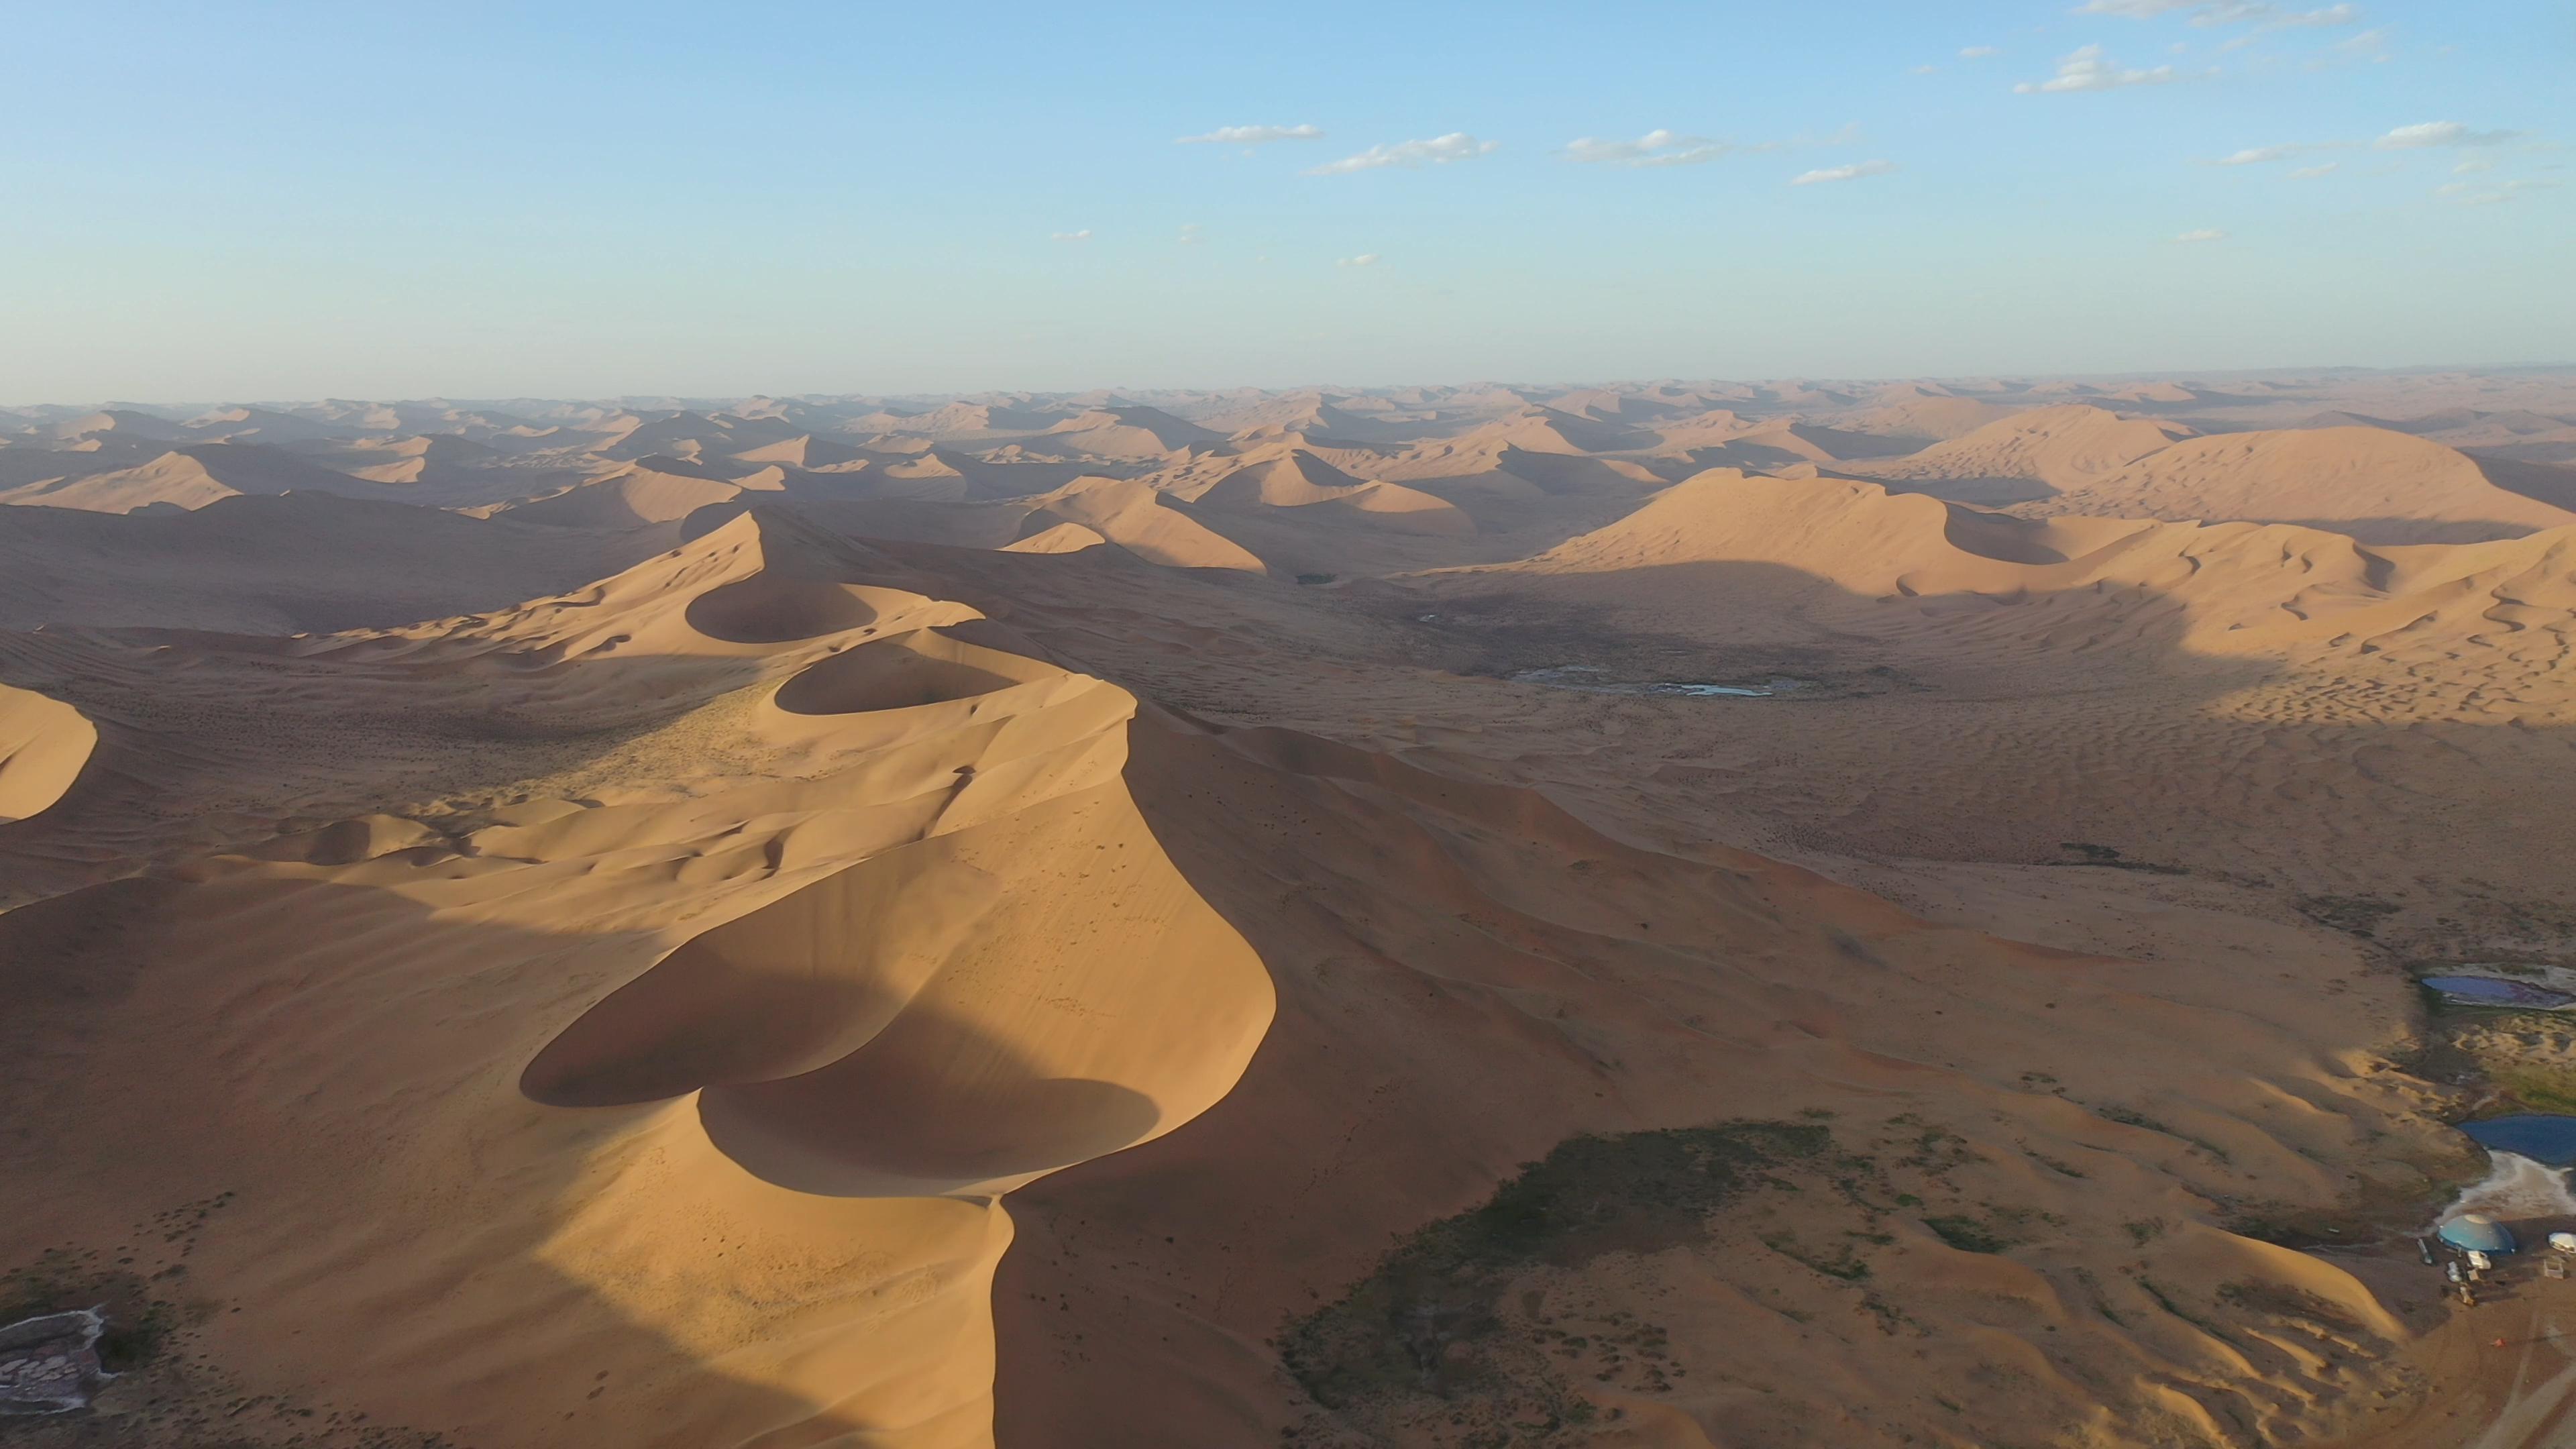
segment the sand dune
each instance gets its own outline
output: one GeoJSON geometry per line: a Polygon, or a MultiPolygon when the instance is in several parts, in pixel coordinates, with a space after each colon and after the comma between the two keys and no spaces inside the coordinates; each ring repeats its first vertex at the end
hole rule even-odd
{"type": "Polygon", "coordinates": [[[1849,594],[1878,598],[1971,600],[2053,598],[2051,627],[2073,629],[2088,614],[2113,629],[2147,603],[2183,611],[2178,642],[2218,655],[2319,645],[2371,653],[2401,643],[2417,651],[2464,645],[2500,626],[2513,633],[2538,625],[2556,636],[2576,630],[2576,576],[2559,572],[2576,554],[2576,526],[2502,542],[2375,550],[2346,535],[2302,526],[2245,522],[2173,524],[2068,515],[2032,521],[1848,480],[1760,478],[1720,469],[1672,488],[1629,517],[1508,568],[1536,573],[1639,574],[1676,565],[1724,562],[1776,564],[1849,594]]]}
{"type": "MultiPolygon", "coordinates": [[[[751,485],[645,463],[610,476],[586,482],[553,496],[511,506],[506,512],[517,521],[589,529],[622,529],[675,522],[699,508],[740,498],[751,485]]],[[[781,474],[768,479],[771,491],[779,489],[781,474]]]]}
{"type": "Polygon", "coordinates": [[[1127,407],[1095,410],[1056,422],[1043,436],[1049,443],[1073,448],[1094,457],[1141,459],[1158,458],[1192,445],[1213,445],[1222,441],[1222,436],[1152,408],[1127,407]]]}
{"type": "Polygon", "coordinates": [[[1437,496],[1384,481],[1358,479],[1341,472],[1309,450],[1292,449],[1278,456],[1233,469],[1189,500],[1200,508],[1229,510],[1298,509],[1327,505],[1318,518],[1340,519],[1359,514],[1352,522],[1409,533],[1454,534],[1475,532],[1475,525],[1463,511],[1437,496]]]}
{"type": "Polygon", "coordinates": [[[2192,434],[2182,425],[2121,417],[2105,409],[2082,404],[2065,404],[2014,414],[1895,461],[1872,462],[1865,470],[1870,476],[1898,482],[1945,497],[1974,502],[2005,502],[2074,490],[2192,434]]]}
{"type": "Polygon", "coordinates": [[[2114,472],[2104,473],[2025,509],[2101,515],[2295,522],[2342,531],[2368,543],[2462,542],[2509,537],[2576,522],[2576,513],[2496,487],[2474,460],[2439,444],[2380,429],[2339,427],[2225,435],[2181,441],[2114,472]]]}
{"type": "Polygon", "coordinates": [[[222,498],[251,494],[275,494],[297,489],[354,492],[361,486],[353,478],[286,453],[247,443],[200,443],[171,451],[140,467],[27,485],[0,494],[0,502],[123,513],[156,506],[194,510],[222,498]]]}
{"type": "Polygon", "coordinates": [[[439,510],[300,492],[282,497],[230,497],[193,512],[119,515],[40,507],[0,510],[0,628],[21,630],[70,625],[149,626],[279,634],[384,625],[501,604],[596,578],[669,545],[667,536],[636,532],[593,534],[524,525],[505,514],[489,522],[439,510]]]}
{"type": "Polygon", "coordinates": [[[1178,568],[1209,568],[1267,572],[1259,558],[1163,503],[1155,491],[1139,482],[1097,478],[1080,480],[1037,501],[1037,511],[1082,526],[1150,562],[1178,568]]]}
{"type": "Polygon", "coordinates": [[[2576,489],[2544,456],[2576,385],[2547,374],[1446,385],[891,397],[428,400],[0,413],[0,479],[92,504],[0,509],[0,1179],[0,1271],[32,1308],[189,1325],[104,1386],[97,1416],[36,1427],[112,1443],[553,1446],[1568,1445],[2310,1442],[2366,1449],[2542,1449],[2576,1404],[2487,1349],[2550,1301],[2520,1265],[2475,1309],[2443,1297],[2407,1237],[2485,1167],[2451,1121],[2536,1104],[2576,1075],[2564,1032],[2430,1009],[2412,974],[2576,962],[2564,868],[2576,602],[2576,489]]]}
{"type": "Polygon", "coordinates": [[[96,744],[97,728],[73,707],[33,692],[0,685],[0,826],[35,816],[55,804],[71,787],[96,744]]]}
{"type": "MultiPolygon", "coordinates": [[[[568,633],[561,601],[374,642],[347,635],[306,653],[301,689],[415,692],[466,659],[560,658],[552,670],[500,674],[506,709],[541,718],[541,699],[614,693],[667,718],[715,683],[580,643],[606,633],[783,678],[739,723],[747,746],[793,753],[830,779],[523,804],[327,830],[272,850],[207,858],[180,883],[104,887],[6,916],[15,986],[78,1015],[72,964],[150,952],[154,970],[117,992],[118,1048],[96,1058],[53,1129],[155,1144],[151,1153],[71,1170],[44,1142],[13,1149],[13,1177],[48,1161],[49,1218],[230,1181],[227,1218],[257,1226],[190,1259],[195,1288],[256,1304],[208,1329],[223,1350],[287,1381],[324,1374],[380,1423],[441,1422],[486,1443],[559,1443],[563,1434],[641,1445],[860,1434],[907,1445],[973,1444],[985,1436],[991,1356],[985,1288],[1010,1228],[988,1197],[1045,1171],[1172,1130],[1228,1089],[1270,1016],[1270,990],[1255,958],[1164,861],[1117,780],[1130,697],[1105,683],[935,633],[974,612],[897,589],[844,582],[867,556],[747,518],[588,593],[568,633]],[[260,1070],[207,1092],[203,1072],[227,1052],[283,1046],[260,1070]],[[720,611],[736,644],[689,628],[711,598],[750,587],[720,611]],[[820,618],[794,592],[848,589],[857,611],[820,618]],[[242,1010],[260,981],[301,983],[284,1010],[242,1010]],[[548,971],[489,970],[552,938],[548,971]],[[249,1117],[272,1124],[259,1140],[208,1153],[249,1117]],[[554,1355],[566,1350],[593,1366],[568,1380],[554,1355]],[[694,1362],[724,1355],[717,1394],[694,1362]],[[304,1272],[318,1254],[355,1276],[304,1272]]],[[[214,642],[200,658],[237,688],[248,675],[214,642]]]]}

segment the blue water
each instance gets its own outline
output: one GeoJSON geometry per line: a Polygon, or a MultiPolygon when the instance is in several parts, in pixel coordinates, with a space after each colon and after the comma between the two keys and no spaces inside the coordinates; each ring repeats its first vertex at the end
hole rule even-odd
{"type": "Polygon", "coordinates": [[[2545,1009],[2558,1009],[2576,1003],[2576,995],[2537,986],[2526,982],[2479,976],[2430,976],[2422,979],[2424,985],[2438,991],[2447,999],[2464,1004],[2531,1007],[2545,1009]]]}
{"type": "Polygon", "coordinates": [[[2458,1129],[2487,1148],[2507,1151],[2557,1168],[2576,1163],[2576,1116],[2525,1114],[2461,1123],[2458,1129]]]}

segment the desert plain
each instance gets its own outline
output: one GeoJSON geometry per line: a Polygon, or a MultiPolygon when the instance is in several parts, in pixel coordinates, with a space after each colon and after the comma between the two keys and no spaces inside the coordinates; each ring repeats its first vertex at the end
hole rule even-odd
{"type": "Polygon", "coordinates": [[[2576,1431],[2576,1284],[2516,1269],[2470,1307],[2418,1258],[2417,1235],[2466,1202],[2536,1233],[2576,1211],[2556,1173],[2490,1161],[2453,1124],[2503,1110],[2576,1111],[2576,1036],[2545,1013],[2442,1010],[2421,976],[2576,967],[2576,373],[2338,371],[2225,375],[790,398],[426,401],[0,409],[0,1320],[98,1309],[75,1410],[0,1418],[5,1445],[705,1449],[2227,1446],[2544,1449],[2576,1431]]]}

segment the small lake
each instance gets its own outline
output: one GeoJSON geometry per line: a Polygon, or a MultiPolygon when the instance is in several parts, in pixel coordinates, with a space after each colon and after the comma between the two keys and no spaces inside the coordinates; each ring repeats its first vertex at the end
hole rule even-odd
{"type": "Polygon", "coordinates": [[[1622,681],[1612,678],[1606,670],[1591,666],[1571,665],[1525,671],[1511,676],[1512,681],[1598,694],[1677,698],[1770,698],[1802,687],[1811,681],[1783,677],[1773,678],[1761,686],[1731,685],[1684,681],[1622,681]]]}
{"type": "Polygon", "coordinates": [[[2560,1010],[2576,1004],[2576,995],[2525,981],[2493,977],[2458,975],[2422,977],[2422,984],[2440,994],[2446,1002],[2461,1005],[2551,1010],[2560,1010]]]}
{"type": "Polygon", "coordinates": [[[2576,1164],[2576,1116],[2524,1114],[2461,1123],[2458,1130],[2492,1151],[2508,1152],[2555,1168],[2576,1164]]]}

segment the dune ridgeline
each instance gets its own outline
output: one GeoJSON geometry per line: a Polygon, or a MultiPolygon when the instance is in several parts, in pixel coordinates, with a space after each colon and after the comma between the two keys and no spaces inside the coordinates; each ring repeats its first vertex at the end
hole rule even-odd
{"type": "Polygon", "coordinates": [[[57,1362],[83,1406],[19,1419],[31,1444],[680,1449],[1837,1444],[2531,1446],[2553,1443],[2576,1405],[2571,1365],[2485,1347],[2543,1312],[2542,1291],[2464,1307],[2418,1261],[2412,1237],[2491,1168],[2452,1123],[2576,1087],[2567,1035],[2434,1012],[2416,977],[2484,962],[2576,970],[2576,904],[2561,865],[2576,812],[2576,378],[2339,374],[2220,380],[1716,383],[1050,396],[21,408],[0,428],[0,922],[4,1323],[97,1308],[104,1333],[57,1362]]]}

